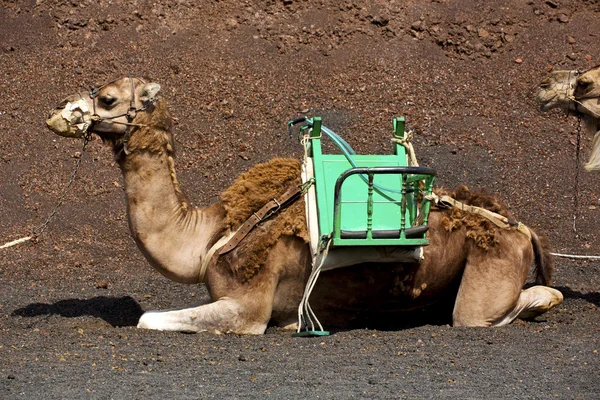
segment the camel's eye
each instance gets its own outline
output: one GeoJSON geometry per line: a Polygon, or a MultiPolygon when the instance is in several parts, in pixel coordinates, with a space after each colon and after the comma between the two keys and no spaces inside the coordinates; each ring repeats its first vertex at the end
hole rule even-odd
{"type": "Polygon", "coordinates": [[[584,91],[588,89],[590,85],[591,82],[583,81],[578,81],[577,84],[577,89],[581,91],[584,91]]]}
{"type": "Polygon", "coordinates": [[[102,103],[107,106],[112,106],[116,104],[117,99],[116,97],[106,96],[101,96],[99,99],[101,103],[102,103]]]}

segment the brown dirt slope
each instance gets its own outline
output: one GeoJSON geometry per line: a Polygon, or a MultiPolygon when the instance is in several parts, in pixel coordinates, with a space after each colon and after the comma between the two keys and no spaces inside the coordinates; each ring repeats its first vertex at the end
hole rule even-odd
{"type": "MultiPolygon", "coordinates": [[[[56,204],[81,151],[81,143],[54,136],[43,127],[46,114],[65,94],[127,74],[149,76],[161,84],[175,116],[179,179],[195,204],[208,204],[245,169],[274,157],[300,157],[300,145],[286,134],[285,120],[303,114],[323,116],[326,125],[343,135],[358,152],[389,152],[390,119],[404,115],[417,134],[415,144],[421,164],[437,168],[440,184],[451,186],[461,183],[499,195],[519,219],[550,238],[557,252],[600,255],[600,176],[575,172],[577,119],[556,113],[541,115],[532,99],[532,89],[550,68],[587,68],[600,62],[600,3],[596,0],[515,0],[488,2],[470,0],[392,1],[370,0],[150,1],[0,0],[0,242],[16,239],[42,223],[56,204]],[[577,233],[571,228],[574,214],[577,218],[577,233]]],[[[307,396],[326,398],[596,398],[600,389],[600,262],[557,259],[554,282],[567,298],[564,304],[535,322],[520,322],[501,329],[461,329],[426,323],[391,332],[367,330],[346,331],[318,340],[292,339],[288,333],[269,328],[265,337],[193,335],[140,331],[134,327],[142,310],[180,307],[207,299],[204,287],[175,285],[151,270],[129,238],[120,175],[109,151],[97,140],[91,142],[72,190],[39,242],[0,251],[0,398],[70,398],[297,398],[307,396]]],[[[581,166],[591,144],[589,135],[582,138],[581,166]]]]}

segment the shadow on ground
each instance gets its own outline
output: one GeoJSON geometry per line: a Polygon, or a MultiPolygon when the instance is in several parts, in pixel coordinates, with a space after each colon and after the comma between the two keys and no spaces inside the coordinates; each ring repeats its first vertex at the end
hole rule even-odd
{"type": "Polygon", "coordinates": [[[563,295],[566,300],[567,298],[574,299],[581,299],[586,301],[600,308],[600,293],[597,292],[583,293],[579,291],[575,291],[568,287],[556,287],[556,289],[560,291],[563,295]]]}
{"type": "Polygon", "coordinates": [[[92,316],[102,319],[114,327],[136,326],[140,317],[144,313],[138,302],[129,296],[119,297],[111,297],[99,296],[89,299],[74,299],[62,300],[52,304],[40,303],[33,303],[13,311],[12,316],[31,317],[35,317],[45,315],[59,315],[63,317],[71,318],[83,316],[92,316]]]}

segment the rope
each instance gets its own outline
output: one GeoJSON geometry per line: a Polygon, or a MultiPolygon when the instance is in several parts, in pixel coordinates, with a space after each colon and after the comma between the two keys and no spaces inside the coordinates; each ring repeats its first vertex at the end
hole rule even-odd
{"type": "Polygon", "coordinates": [[[520,232],[527,236],[531,241],[531,233],[526,225],[520,222],[512,221],[505,217],[499,214],[483,208],[471,205],[464,204],[449,196],[442,196],[440,197],[433,193],[429,196],[426,196],[426,199],[432,201],[440,207],[448,208],[451,206],[455,207],[463,211],[480,215],[487,219],[502,229],[510,229],[514,227],[520,232]]]}
{"type": "Polygon", "coordinates": [[[222,237],[211,247],[207,253],[202,259],[200,270],[198,276],[198,283],[206,283],[206,273],[208,266],[214,255],[216,251],[225,245],[238,231],[236,230],[222,237]]]}
{"type": "Polygon", "coordinates": [[[0,246],[0,249],[8,248],[33,239],[33,236],[28,236],[9,242],[5,243],[4,245],[0,246]]]}
{"type": "Polygon", "coordinates": [[[17,239],[0,246],[0,250],[11,247],[39,237],[45,230],[63,203],[67,193],[74,181],[74,180],[82,161],[86,147],[90,139],[91,134],[85,134],[83,140],[84,138],[81,154],[77,161],[68,183],[65,188],[57,204],[43,223],[37,228],[32,230],[31,235],[17,239]]]}
{"type": "Polygon", "coordinates": [[[579,259],[599,260],[600,260],[600,256],[588,255],[575,255],[571,254],[551,253],[553,252],[549,253],[554,256],[566,258],[579,259]]]}
{"type": "Polygon", "coordinates": [[[315,258],[313,268],[306,284],[304,293],[298,308],[298,324],[297,333],[301,331],[302,325],[307,330],[315,331],[315,323],[318,327],[318,330],[323,331],[323,327],[313,311],[308,301],[314,287],[315,286],[328,253],[332,240],[329,239],[325,247],[315,258]]]}
{"type": "Polygon", "coordinates": [[[574,204],[573,227],[573,232],[577,232],[577,228],[576,225],[579,212],[579,173],[580,169],[579,166],[580,162],[581,140],[581,129],[582,119],[580,115],[578,118],[576,145],[575,175],[574,192],[574,204]]]}
{"type": "Polygon", "coordinates": [[[391,139],[393,143],[397,143],[405,147],[406,152],[409,164],[409,166],[419,166],[414,149],[412,143],[413,135],[413,131],[411,130],[407,132],[405,137],[401,138],[397,138],[395,137],[391,139]]]}

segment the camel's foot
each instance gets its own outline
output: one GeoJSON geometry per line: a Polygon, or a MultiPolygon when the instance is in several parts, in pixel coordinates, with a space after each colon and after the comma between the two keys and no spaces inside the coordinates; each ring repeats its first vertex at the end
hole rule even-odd
{"type": "Polygon", "coordinates": [[[286,330],[295,331],[297,331],[298,327],[297,321],[296,323],[292,323],[284,326],[280,329],[286,330]]]}
{"type": "Polygon", "coordinates": [[[530,319],[546,312],[552,308],[562,303],[564,299],[561,292],[552,288],[544,286],[534,286],[532,287],[521,291],[518,301],[513,310],[502,319],[493,324],[493,326],[501,326],[509,324],[516,318],[523,319],[530,319]]]}
{"type": "Polygon", "coordinates": [[[198,327],[188,322],[187,323],[180,318],[178,318],[168,314],[172,312],[164,311],[148,311],[141,316],[137,326],[137,328],[165,331],[176,331],[193,333],[201,331],[198,327]]]}
{"type": "Polygon", "coordinates": [[[517,318],[522,319],[528,319],[533,318],[544,313],[563,302],[564,298],[561,292],[552,288],[544,286],[534,286],[521,292],[520,302],[527,302],[527,306],[518,314],[517,318]]]}

